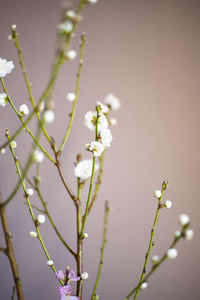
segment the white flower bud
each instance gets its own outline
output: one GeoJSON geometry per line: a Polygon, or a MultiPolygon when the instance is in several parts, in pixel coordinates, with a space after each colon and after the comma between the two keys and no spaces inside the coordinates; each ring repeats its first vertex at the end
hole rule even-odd
{"type": "Polygon", "coordinates": [[[177,249],[173,248],[169,249],[168,248],[167,254],[167,258],[170,259],[175,259],[177,257],[178,253],[177,249]]]}
{"type": "Polygon", "coordinates": [[[12,140],[14,141],[11,141],[11,144],[12,148],[16,148],[17,146],[17,145],[16,141],[12,140]]]}
{"type": "Polygon", "coordinates": [[[14,24],[11,26],[11,30],[15,31],[17,28],[16,24],[14,24]]]}
{"type": "Polygon", "coordinates": [[[3,147],[0,151],[1,154],[5,154],[6,153],[6,149],[4,148],[3,147]]]}
{"type": "Polygon", "coordinates": [[[67,58],[70,60],[74,60],[75,59],[77,54],[75,50],[68,50],[66,53],[67,58]]]}
{"type": "Polygon", "coordinates": [[[181,235],[181,231],[175,231],[174,236],[175,238],[179,238],[181,235]]]}
{"type": "Polygon", "coordinates": [[[95,4],[99,1],[97,0],[88,0],[88,2],[92,4],[95,4]]]}
{"type": "Polygon", "coordinates": [[[117,119],[116,118],[112,118],[110,119],[110,123],[112,126],[116,126],[117,124],[117,119]]]}
{"type": "Polygon", "coordinates": [[[52,266],[54,264],[53,260],[48,260],[46,264],[48,265],[46,266],[52,266]]]}
{"type": "Polygon", "coordinates": [[[26,104],[22,104],[19,108],[19,114],[22,116],[28,115],[29,114],[29,110],[26,104]]]}
{"type": "Polygon", "coordinates": [[[181,226],[184,226],[189,223],[190,219],[188,215],[185,214],[181,214],[179,217],[179,222],[181,226]]]}
{"type": "Polygon", "coordinates": [[[33,231],[30,231],[29,234],[32,238],[37,238],[37,232],[33,231]]]}
{"type": "Polygon", "coordinates": [[[51,110],[47,110],[45,111],[43,116],[44,122],[48,123],[52,123],[54,121],[55,117],[54,112],[51,110]]]}
{"type": "Polygon", "coordinates": [[[88,237],[88,233],[83,233],[83,238],[87,238],[88,237]]]}
{"type": "Polygon", "coordinates": [[[44,109],[44,105],[45,107],[44,102],[41,102],[38,107],[38,112],[42,112],[44,109]]]}
{"type": "Polygon", "coordinates": [[[159,199],[160,198],[162,194],[160,190],[155,190],[154,195],[154,196],[159,199]]]}
{"type": "Polygon", "coordinates": [[[0,106],[5,107],[7,103],[8,102],[6,93],[0,93],[0,106]]]}
{"type": "Polygon", "coordinates": [[[143,282],[141,285],[141,289],[146,289],[148,287],[148,283],[147,282],[143,282]]]}
{"type": "Polygon", "coordinates": [[[73,102],[74,101],[76,97],[74,93],[68,93],[66,96],[66,98],[68,101],[73,102]]]}
{"type": "Polygon", "coordinates": [[[39,224],[43,224],[45,221],[45,216],[41,214],[37,216],[37,220],[39,224]]]}
{"type": "Polygon", "coordinates": [[[68,18],[72,18],[72,19],[76,17],[76,13],[72,10],[68,10],[66,13],[66,15],[68,18]]]}
{"type": "Polygon", "coordinates": [[[187,229],[185,232],[185,237],[187,241],[188,239],[188,241],[193,239],[194,235],[194,231],[191,229],[187,229]]]}
{"type": "Polygon", "coordinates": [[[40,163],[44,160],[44,156],[43,152],[40,151],[36,149],[33,154],[33,159],[34,157],[35,162],[40,163]]]}
{"type": "Polygon", "coordinates": [[[13,39],[12,36],[13,35],[8,35],[8,39],[9,41],[13,39]]]}
{"type": "Polygon", "coordinates": [[[82,280],[86,280],[89,276],[87,272],[83,272],[81,275],[82,280]]]}
{"type": "Polygon", "coordinates": [[[164,206],[168,209],[170,209],[172,206],[172,202],[170,200],[166,200],[164,204],[164,206]]]}
{"type": "Polygon", "coordinates": [[[151,260],[152,264],[156,265],[159,261],[159,256],[157,255],[153,255],[155,256],[152,256],[151,260]]]}
{"type": "Polygon", "coordinates": [[[73,29],[73,24],[72,22],[68,20],[69,21],[67,21],[64,23],[59,24],[58,29],[59,29],[61,33],[70,33],[73,29]]]}
{"type": "Polygon", "coordinates": [[[28,196],[32,196],[34,192],[32,188],[28,188],[26,191],[28,195],[28,196]]]}

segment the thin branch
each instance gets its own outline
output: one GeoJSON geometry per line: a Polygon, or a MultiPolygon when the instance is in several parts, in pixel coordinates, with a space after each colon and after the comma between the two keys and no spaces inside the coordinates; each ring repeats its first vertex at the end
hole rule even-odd
{"type": "Polygon", "coordinates": [[[96,279],[94,286],[93,291],[91,298],[91,300],[95,300],[96,293],[96,289],[97,289],[101,273],[101,272],[103,265],[104,253],[107,240],[107,230],[108,218],[108,214],[110,211],[110,207],[108,202],[106,200],[105,205],[104,221],[103,236],[101,250],[101,252],[99,266],[96,279]]]}
{"type": "MultiPolygon", "coordinates": [[[[51,258],[47,250],[43,240],[39,229],[39,225],[34,215],[34,213],[30,202],[29,197],[27,193],[25,183],[22,177],[21,172],[19,166],[18,160],[16,156],[12,147],[10,138],[8,130],[7,129],[6,136],[9,142],[9,145],[13,159],[15,163],[16,171],[19,177],[21,183],[22,189],[23,187],[24,195],[25,199],[26,199],[30,214],[32,219],[37,233],[37,237],[39,240],[45,254],[47,258],[47,260],[51,260],[51,258]]],[[[54,266],[55,265],[51,265],[51,268],[55,275],[56,277],[56,270],[54,266]]],[[[64,286],[64,285],[63,281],[58,279],[60,283],[64,286]]]]}
{"type": "Polygon", "coordinates": [[[70,115],[70,119],[68,127],[62,142],[60,148],[59,147],[59,152],[62,152],[68,139],[69,135],[71,131],[74,119],[77,104],[80,88],[80,83],[81,73],[83,65],[83,59],[84,51],[83,53],[85,41],[85,36],[83,33],[81,37],[80,50],[80,54],[79,67],[77,75],[77,81],[76,85],[75,98],[73,102],[73,106],[72,111],[70,115]]]}
{"type": "Polygon", "coordinates": [[[138,287],[135,294],[134,299],[135,300],[136,300],[139,294],[141,289],[141,285],[143,281],[144,276],[145,276],[147,264],[149,259],[150,255],[153,245],[153,240],[157,223],[158,219],[158,216],[160,211],[162,207],[161,204],[164,191],[166,188],[168,183],[164,181],[162,185],[161,195],[158,199],[158,204],[154,221],[153,226],[151,232],[151,234],[148,248],[147,252],[145,256],[145,260],[142,272],[138,285],[138,287]]]}
{"type": "Polygon", "coordinates": [[[45,202],[40,190],[38,182],[38,181],[35,177],[35,188],[41,201],[44,208],[44,212],[47,216],[51,224],[57,235],[63,244],[74,257],[76,258],[76,254],[66,242],[58,230],[51,216],[47,207],[46,202],[45,202]]]}
{"type": "MultiPolygon", "coordinates": [[[[6,249],[4,249],[4,253],[6,253],[8,257],[11,267],[14,280],[17,292],[18,298],[20,300],[24,300],[24,296],[20,278],[18,267],[15,256],[12,241],[12,235],[9,228],[5,207],[1,206],[0,207],[0,212],[2,224],[4,235],[6,242],[6,249]]],[[[1,192],[0,195],[0,203],[3,203],[1,195],[1,192]]]]}

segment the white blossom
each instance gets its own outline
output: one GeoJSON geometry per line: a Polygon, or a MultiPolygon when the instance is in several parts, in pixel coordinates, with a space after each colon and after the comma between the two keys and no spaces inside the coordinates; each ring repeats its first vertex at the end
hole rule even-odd
{"type": "Polygon", "coordinates": [[[28,196],[32,196],[34,192],[32,188],[28,188],[26,191],[26,192],[28,196]]]}
{"type": "MultiPolygon", "coordinates": [[[[83,160],[79,162],[78,163],[75,168],[74,171],[75,176],[80,178],[82,179],[86,179],[90,177],[91,177],[92,171],[93,160],[89,159],[85,160],[83,160]]],[[[96,172],[99,168],[99,166],[96,162],[95,166],[95,170],[96,172]]]]}
{"type": "Polygon", "coordinates": [[[36,238],[37,236],[37,232],[34,231],[30,231],[29,234],[31,237],[36,238]]]}
{"type": "Polygon", "coordinates": [[[22,116],[28,115],[29,114],[29,110],[26,104],[22,104],[21,106],[20,104],[19,110],[19,114],[22,116]]]}
{"type": "Polygon", "coordinates": [[[154,195],[156,198],[160,198],[162,194],[160,190],[155,190],[154,195]]]}
{"type": "Polygon", "coordinates": [[[153,257],[152,255],[151,261],[154,265],[158,263],[159,261],[159,256],[158,255],[154,255],[153,257]]]}
{"type": "Polygon", "coordinates": [[[112,136],[111,131],[109,129],[105,129],[101,131],[100,130],[101,143],[106,147],[110,147],[112,139],[113,139],[112,136]]]}
{"type": "Polygon", "coordinates": [[[52,123],[54,121],[55,117],[55,115],[53,111],[51,110],[46,110],[43,115],[43,118],[46,123],[52,123]]]}
{"type": "Polygon", "coordinates": [[[12,35],[8,35],[8,39],[9,41],[13,39],[12,35]]]}
{"type": "Polygon", "coordinates": [[[169,248],[171,249],[168,249],[167,254],[167,258],[172,259],[176,258],[178,254],[178,253],[177,249],[173,248],[169,248]]]}
{"type": "Polygon", "coordinates": [[[187,229],[185,232],[185,236],[186,240],[192,240],[194,236],[194,231],[191,229],[187,229]]]}
{"type": "MultiPolygon", "coordinates": [[[[97,113],[98,112],[89,111],[85,114],[84,119],[84,123],[89,130],[94,131],[95,131],[96,127],[97,113]]],[[[107,128],[108,126],[108,122],[106,116],[104,114],[100,114],[99,118],[98,127],[98,132],[102,130],[107,128]]]]}
{"type": "Polygon", "coordinates": [[[4,93],[0,93],[0,106],[5,107],[7,103],[7,95],[4,93]]]}
{"type": "Polygon", "coordinates": [[[185,214],[181,214],[179,217],[179,222],[181,226],[184,226],[189,223],[190,219],[188,215],[185,214]]]}
{"type": "Polygon", "coordinates": [[[147,282],[143,282],[141,285],[141,289],[146,289],[148,287],[148,283],[147,282]]]}
{"type": "Polygon", "coordinates": [[[121,105],[119,100],[114,94],[110,93],[104,98],[104,102],[111,107],[111,109],[116,111],[117,110],[119,109],[121,105]]]}
{"type": "Polygon", "coordinates": [[[112,118],[110,119],[110,123],[112,126],[116,126],[117,124],[117,119],[116,118],[112,118]]]}
{"type": "Polygon", "coordinates": [[[76,58],[77,52],[74,50],[68,50],[66,53],[66,57],[70,60],[74,60],[76,58]]]}
{"type": "Polygon", "coordinates": [[[64,23],[62,23],[58,25],[58,30],[59,28],[60,32],[65,33],[70,33],[73,29],[73,24],[72,22],[68,20],[69,21],[67,21],[64,23]]]}
{"type": "Polygon", "coordinates": [[[89,147],[89,150],[92,151],[95,157],[99,157],[101,155],[105,148],[103,144],[102,146],[102,143],[95,141],[91,142],[91,143],[89,147]]]}
{"type": "Polygon", "coordinates": [[[66,97],[67,100],[71,102],[73,102],[74,101],[76,97],[75,93],[68,93],[66,97]]]}
{"type": "Polygon", "coordinates": [[[42,152],[37,149],[36,149],[33,154],[33,159],[34,157],[35,162],[40,163],[44,160],[44,156],[43,152],[42,152]]]}
{"type": "Polygon", "coordinates": [[[170,209],[172,206],[172,202],[170,200],[166,200],[164,204],[167,209],[170,209]]]}
{"type": "Polygon", "coordinates": [[[11,140],[11,144],[12,148],[16,148],[17,146],[17,142],[13,140],[12,142],[11,140]]]}
{"type": "Polygon", "coordinates": [[[2,59],[0,56],[0,77],[5,77],[7,74],[12,73],[10,72],[14,69],[14,65],[12,61],[7,61],[6,59],[2,59]]]}
{"type": "Polygon", "coordinates": [[[1,154],[5,154],[6,153],[6,149],[4,148],[3,147],[0,151],[1,154]]]}
{"type": "Polygon", "coordinates": [[[48,265],[46,266],[52,266],[54,264],[53,260],[48,260],[46,264],[48,265]]]}
{"type": "Polygon", "coordinates": [[[86,280],[89,276],[90,275],[86,272],[83,272],[81,275],[82,280],[86,280]]]}
{"type": "Polygon", "coordinates": [[[98,101],[97,103],[98,107],[99,105],[101,109],[101,112],[105,114],[109,112],[109,107],[107,105],[103,104],[102,103],[98,101]]]}
{"type": "Polygon", "coordinates": [[[39,224],[43,224],[45,221],[45,216],[41,214],[40,214],[37,216],[37,220],[39,224]]]}

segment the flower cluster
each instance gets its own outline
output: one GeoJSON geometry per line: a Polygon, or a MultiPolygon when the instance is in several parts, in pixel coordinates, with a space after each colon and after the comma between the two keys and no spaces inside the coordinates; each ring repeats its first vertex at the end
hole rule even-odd
{"type": "Polygon", "coordinates": [[[67,269],[65,272],[62,270],[58,270],[60,271],[56,272],[56,275],[59,280],[63,280],[67,284],[62,287],[58,287],[58,290],[60,294],[60,300],[68,299],[69,300],[79,300],[79,298],[75,296],[72,295],[72,289],[70,285],[69,286],[70,281],[75,282],[79,281],[81,278],[81,276],[76,276],[74,270],[67,267],[67,269]]]}
{"type": "MultiPolygon", "coordinates": [[[[112,135],[110,130],[108,127],[110,122],[111,125],[113,123],[108,121],[108,114],[111,109],[115,110],[119,109],[120,105],[120,103],[118,99],[113,94],[109,94],[105,97],[104,102],[107,104],[102,104],[101,102],[97,102],[96,107],[96,112],[90,111],[88,111],[85,115],[84,119],[84,123],[89,130],[93,132],[96,131],[96,139],[89,144],[86,144],[86,149],[89,151],[93,152],[93,155],[97,157],[101,156],[102,152],[106,149],[104,148],[110,147],[112,139],[112,135]]],[[[116,120],[115,119],[114,124],[116,124],[116,120]]]]}

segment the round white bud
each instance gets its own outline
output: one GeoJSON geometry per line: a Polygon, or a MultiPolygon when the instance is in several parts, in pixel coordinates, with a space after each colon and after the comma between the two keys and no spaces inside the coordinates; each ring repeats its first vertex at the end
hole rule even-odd
{"type": "Polygon", "coordinates": [[[21,106],[20,104],[19,110],[19,114],[22,116],[28,115],[29,114],[29,110],[26,104],[22,104],[21,106]]]}
{"type": "Polygon", "coordinates": [[[52,266],[54,264],[53,260],[48,260],[46,264],[48,265],[46,266],[52,266]]]}
{"type": "Polygon", "coordinates": [[[112,126],[116,126],[117,124],[117,119],[116,118],[112,118],[110,119],[110,123],[112,126]]]}
{"type": "Polygon", "coordinates": [[[194,236],[194,231],[191,229],[187,229],[185,232],[185,236],[186,240],[192,240],[194,236]]]}
{"type": "Polygon", "coordinates": [[[184,226],[189,223],[190,219],[188,215],[185,214],[181,214],[179,217],[179,222],[181,226],[184,226]]]}
{"type": "Polygon", "coordinates": [[[172,206],[172,202],[170,200],[166,200],[164,204],[164,206],[168,209],[170,209],[172,206]]]}
{"type": "Polygon", "coordinates": [[[154,255],[153,257],[152,255],[151,261],[155,266],[159,261],[159,256],[158,255],[154,255]]]}
{"type": "Polygon", "coordinates": [[[44,156],[43,152],[40,151],[36,149],[33,154],[33,159],[34,157],[35,162],[40,163],[44,160],[44,156]]]}
{"type": "Polygon", "coordinates": [[[40,214],[37,216],[37,220],[39,224],[43,224],[45,221],[45,216],[41,214],[40,214]]]}
{"type": "Polygon", "coordinates": [[[160,198],[162,194],[161,191],[162,190],[155,190],[154,195],[156,198],[160,198]]]}
{"type": "Polygon", "coordinates": [[[89,276],[87,272],[83,272],[81,275],[82,280],[86,280],[89,276]]]}
{"type": "Polygon", "coordinates": [[[28,188],[26,191],[26,193],[29,195],[27,196],[32,196],[34,192],[32,188],[28,188]]]}
{"type": "Polygon", "coordinates": [[[181,231],[175,231],[174,236],[176,238],[180,238],[181,234],[181,231]]]}
{"type": "Polygon", "coordinates": [[[88,233],[83,233],[83,238],[88,238],[88,233]]]}
{"type": "Polygon", "coordinates": [[[37,236],[37,232],[33,231],[30,231],[29,234],[32,238],[36,238],[37,236]]]}
{"type": "Polygon", "coordinates": [[[77,54],[75,50],[68,50],[66,53],[67,58],[70,60],[74,60],[75,59],[77,54]]]}
{"type": "Polygon", "coordinates": [[[6,149],[4,148],[3,147],[0,151],[1,154],[5,154],[6,153],[6,149]]]}
{"type": "Polygon", "coordinates": [[[73,102],[75,100],[76,96],[74,93],[69,93],[66,95],[66,99],[71,102],[73,102]]]}
{"type": "Polygon", "coordinates": [[[14,24],[11,26],[11,30],[15,31],[17,28],[16,24],[14,24]]]}
{"type": "Polygon", "coordinates": [[[16,141],[12,140],[14,141],[11,141],[11,146],[12,148],[16,148],[17,146],[17,145],[16,141]]]}
{"type": "Polygon", "coordinates": [[[51,110],[46,110],[44,113],[43,118],[46,123],[52,123],[54,121],[55,117],[54,112],[51,110]]]}
{"type": "Polygon", "coordinates": [[[146,289],[148,287],[148,283],[147,282],[143,282],[141,285],[141,289],[146,289]]]}
{"type": "Polygon", "coordinates": [[[66,15],[68,18],[72,18],[72,19],[76,17],[76,13],[72,10],[68,10],[66,13],[66,15]]]}
{"type": "Polygon", "coordinates": [[[167,254],[167,258],[170,259],[175,259],[177,257],[178,253],[177,249],[173,248],[169,249],[168,248],[167,254]]]}
{"type": "Polygon", "coordinates": [[[8,39],[9,41],[13,39],[12,36],[13,35],[8,35],[8,39]]]}

